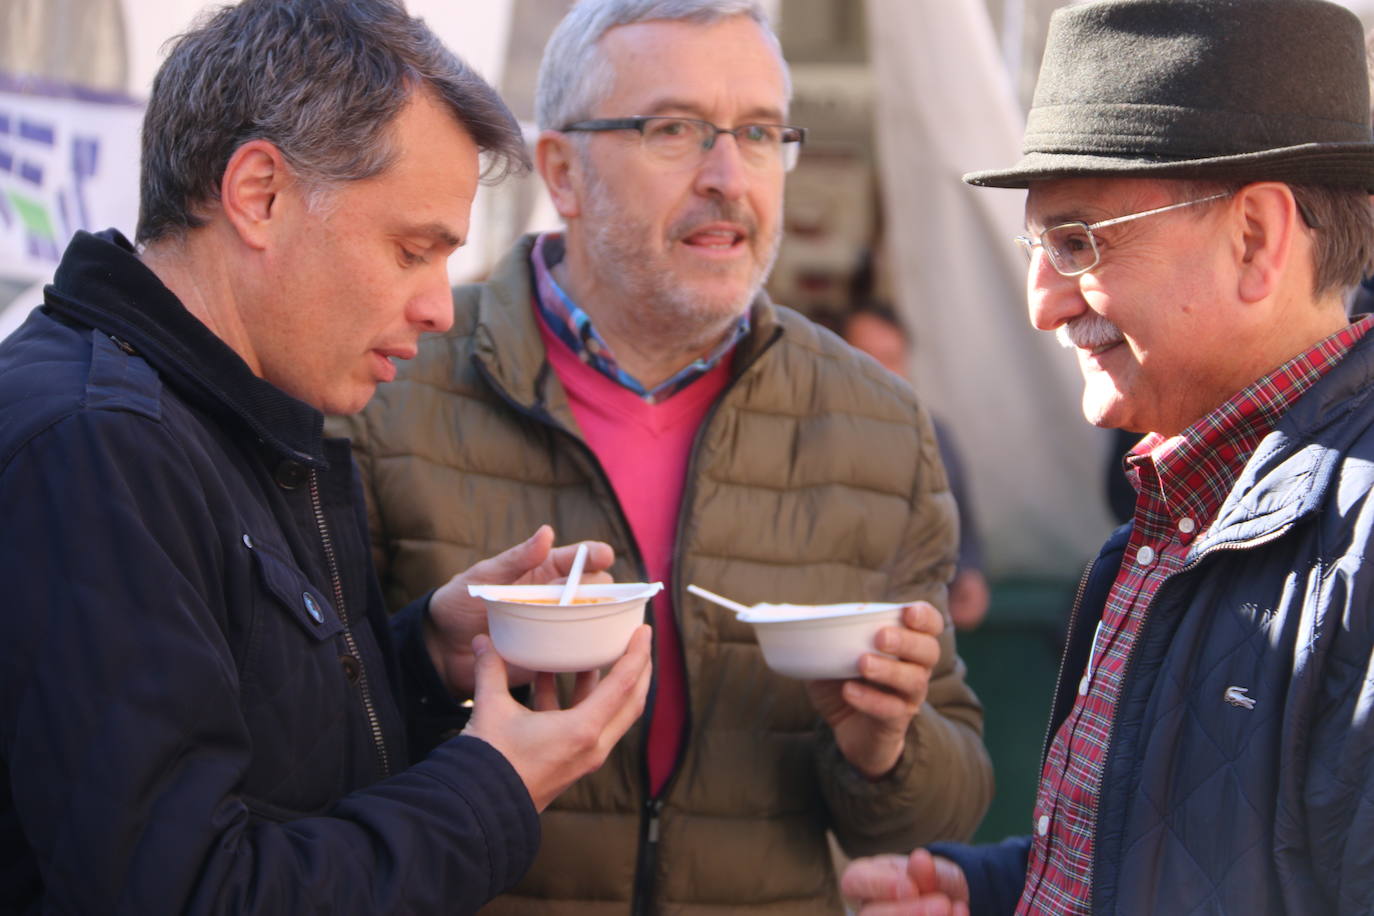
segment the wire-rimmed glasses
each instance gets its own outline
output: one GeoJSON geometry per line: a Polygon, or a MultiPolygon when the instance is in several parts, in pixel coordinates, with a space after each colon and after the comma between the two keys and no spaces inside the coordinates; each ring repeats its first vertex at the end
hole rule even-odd
{"type": "Polygon", "coordinates": [[[1096,267],[1100,260],[1100,254],[1094,230],[1232,196],[1233,192],[1229,191],[1205,197],[1099,221],[1091,224],[1081,221],[1071,221],[1047,228],[1036,237],[1018,236],[1014,239],[1030,260],[1036,247],[1043,248],[1056,271],[1066,277],[1078,276],[1096,267]]]}
{"type": "Polygon", "coordinates": [[[796,164],[807,131],[803,128],[775,124],[757,123],[744,124],[733,128],[723,128],[701,119],[671,116],[634,116],[632,117],[582,120],[565,126],[561,131],[599,131],[634,130],[640,134],[643,147],[653,158],[666,163],[686,166],[698,164],[714,145],[721,134],[731,134],[735,139],[741,156],[745,163],[754,168],[769,168],[781,163],[785,171],[790,171],[796,164]]]}

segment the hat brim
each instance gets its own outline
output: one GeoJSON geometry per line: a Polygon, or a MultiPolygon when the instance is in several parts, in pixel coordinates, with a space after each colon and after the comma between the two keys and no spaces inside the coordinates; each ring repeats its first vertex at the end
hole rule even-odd
{"type": "Polygon", "coordinates": [[[1085,153],[1030,152],[1011,169],[978,171],[963,176],[964,182],[981,187],[1026,189],[1032,181],[1090,177],[1128,177],[1215,180],[1230,182],[1279,181],[1290,183],[1359,188],[1374,194],[1374,142],[1348,142],[1344,143],[1314,143],[1248,153],[1195,159],[1148,159],[1085,153]]]}

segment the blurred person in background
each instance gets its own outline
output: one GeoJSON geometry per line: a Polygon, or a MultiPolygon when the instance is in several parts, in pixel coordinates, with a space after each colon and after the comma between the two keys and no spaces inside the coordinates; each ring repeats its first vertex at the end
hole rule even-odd
{"type": "MultiPolygon", "coordinates": [[[[115,229],[73,237],[41,306],[0,347],[0,550],[7,593],[0,614],[0,913],[471,913],[526,872],[539,843],[538,811],[569,783],[598,764],[642,710],[650,678],[648,627],[604,679],[581,675],[573,709],[557,710],[551,677],[536,683],[537,712],[513,701],[503,663],[471,625],[485,618],[467,583],[547,580],[567,573],[572,550],[553,550],[549,528],[468,571],[389,619],[369,562],[365,516],[347,443],[322,438],[323,411],[357,411],[425,333],[452,323],[445,259],[465,239],[483,152],[497,169],[525,164],[520,129],[495,92],[392,0],[249,0],[216,11],[175,41],[155,80],[144,124],[137,248],[115,229]],[[456,694],[477,698],[465,734],[443,741],[430,720],[456,694]]],[[[612,557],[599,543],[590,569],[600,576],[612,557]]]]}
{"type": "Polygon", "coordinates": [[[566,229],[521,239],[485,283],[456,289],[454,328],[430,342],[363,414],[339,425],[353,437],[371,507],[376,553],[391,606],[411,601],[535,520],[552,519],[566,537],[601,539],[616,548],[616,578],[665,582],[649,611],[655,631],[655,677],[649,721],[622,740],[595,778],[581,780],[544,815],[541,856],[525,881],[488,907],[491,914],[757,913],[834,914],[843,912],[826,837],[829,828],[852,855],[971,834],[990,800],[990,765],[981,741],[981,708],[966,682],[943,607],[955,556],[955,513],[929,421],[907,385],[761,292],[778,248],[784,177],[804,138],[787,120],[790,86],[780,47],[758,4],[749,0],[585,0],[573,7],[549,40],[538,78],[536,162],[566,229]],[[885,628],[861,663],[862,678],[802,683],[773,673],[765,666],[750,625],[686,592],[689,582],[748,603],[907,602],[902,625],[885,628]]]}
{"type": "Polygon", "coordinates": [[[1030,835],[980,847],[949,844],[850,865],[843,886],[870,913],[1078,914],[1107,913],[1365,914],[1374,910],[1374,573],[1367,561],[1374,533],[1374,318],[1347,319],[1344,297],[1370,268],[1374,244],[1374,152],[1362,27],[1350,10],[1323,0],[1104,0],[1057,11],[1017,166],[965,176],[975,186],[1025,188],[1030,321],[1075,351],[1084,380],[1083,411],[1095,425],[1148,431],[1126,460],[1137,495],[1132,522],[1115,533],[1083,578],[1070,623],[1030,835]]]}

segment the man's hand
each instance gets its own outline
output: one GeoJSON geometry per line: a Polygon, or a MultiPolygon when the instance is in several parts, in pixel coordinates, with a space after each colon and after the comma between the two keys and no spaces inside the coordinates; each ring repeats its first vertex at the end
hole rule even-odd
{"type": "Polygon", "coordinates": [[[473,715],[462,733],[484,740],[501,752],[517,771],[540,812],[571,783],[601,766],[612,748],[643,711],[651,674],[650,652],[651,629],[640,624],[624,654],[602,679],[596,671],[577,674],[570,709],[559,709],[554,675],[542,672],[535,676],[532,711],[510,696],[506,666],[485,635],[476,636],[473,647],[476,655],[476,692],[473,715]]]}
{"type": "Polygon", "coordinates": [[[865,653],[858,662],[862,679],[811,681],[807,686],[812,702],[833,731],[838,748],[848,762],[869,779],[880,779],[896,765],[904,748],[907,729],[925,701],[930,675],[940,656],[938,636],[944,627],[942,614],[927,602],[917,602],[902,609],[902,626],[884,627],[875,638],[875,648],[888,655],[865,653]]]}
{"type": "MultiPolygon", "coordinates": [[[[481,599],[469,595],[468,586],[474,584],[542,584],[566,579],[576,552],[576,544],[553,548],[554,533],[551,527],[543,525],[526,541],[492,558],[478,562],[437,589],[432,596],[424,631],[425,641],[432,663],[452,695],[460,700],[472,697],[475,688],[473,637],[487,632],[486,608],[481,599]]],[[[610,582],[608,570],[615,559],[611,546],[601,542],[587,542],[589,548],[581,581],[588,584],[610,582]]],[[[533,675],[522,669],[510,668],[511,685],[528,683],[533,675]]]]}
{"type": "Polygon", "coordinates": [[[969,889],[963,870],[954,861],[934,856],[925,849],[917,849],[907,857],[887,855],[856,859],[845,870],[841,879],[841,890],[844,897],[860,906],[855,916],[969,916],[969,889]]]}

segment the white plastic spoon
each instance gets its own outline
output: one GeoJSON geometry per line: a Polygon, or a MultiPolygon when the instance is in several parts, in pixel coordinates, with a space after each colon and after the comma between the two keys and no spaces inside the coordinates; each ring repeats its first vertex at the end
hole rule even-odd
{"type": "Polygon", "coordinates": [[[748,612],[752,608],[716,594],[690,583],[687,587],[687,591],[709,601],[731,610],[737,614],[748,612]]]}
{"type": "Polygon", "coordinates": [[[584,541],[579,544],[564,588],[560,595],[559,605],[569,605],[573,603],[574,596],[582,574],[588,551],[588,543],[584,541]]]}

